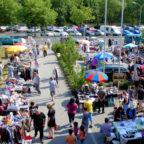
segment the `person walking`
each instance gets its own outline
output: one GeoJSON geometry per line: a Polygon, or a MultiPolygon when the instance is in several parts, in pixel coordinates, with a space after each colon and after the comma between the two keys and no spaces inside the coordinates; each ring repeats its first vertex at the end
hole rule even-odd
{"type": "Polygon", "coordinates": [[[111,47],[112,43],[112,40],[110,38],[108,41],[108,47],[111,47]]]}
{"type": "Polygon", "coordinates": [[[111,135],[112,130],[111,125],[109,122],[109,119],[107,118],[105,118],[105,122],[102,126],[101,124],[100,133],[102,133],[103,134],[105,139],[107,138],[105,137],[110,137],[111,135]]]}
{"type": "Polygon", "coordinates": [[[55,79],[58,85],[58,80],[59,74],[58,69],[55,65],[53,72],[51,73],[53,74],[55,79]]]}
{"type": "MultiPolygon", "coordinates": [[[[31,102],[30,105],[29,110],[29,114],[31,119],[30,120],[30,126],[31,128],[31,124],[33,120],[33,116],[36,112],[36,108],[37,110],[38,106],[36,106],[34,102],[31,102]]],[[[33,122],[33,124],[34,124],[34,123],[33,122]]]]}
{"type": "Polygon", "coordinates": [[[104,111],[105,101],[105,92],[100,89],[98,93],[98,109],[99,107],[98,113],[100,113],[100,110],[102,106],[102,113],[106,112],[104,111]]]}
{"type": "Polygon", "coordinates": [[[142,86],[140,83],[139,88],[137,92],[137,99],[139,104],[140,110],[141,112],[143,109],[142,105],[143,103],[144,97],[144,93],[143,84],[142,86]]]}
{"type": "Polygon", "coordinates": [[[77,139],[75,135],[73,135],[73,130],[71,129],[68,130],[69,135],[67,137],[66,135],[65,142],[65,143],[70,144],[75,144],[77,141],[77,139]]]}
{"type": "Polygon", "coordinates": [[[67,105],[67,110],[69,119],[70,127],[72,127],[72,123],[74,120],[76,112],[76,110],[78,107],[78,106],[75,102],[73,98],[72,97],[67,105]]]}
{"type": "Polygon", "coordinates": [[[57,82],[55,81],[54,77],[51,77],[49,82],[50,86],[50,94],[52,98],[53,104],[55,104],[55,102],[54,97],[57,86],[57,82]]]}
{"type": "Polygon", "coordinates": [[[10,64],[12,63],[8,63],[8,78],[13,77],[13,75],[14,67],[10,64]]]}
{"type": "Polygon", "coordinates": [[[83,114],[81,126],[82,124],[85,128],[85,132],[88,133],[88,128],[89,122],[88,118],[89,120],[89,113],[87,112],[87,108],[83,108],[83,114]]]}
{"type": "Polygon", "coordinates": [[[38,93],[39,94],[41,94],[40,87],[40,78],[37,72],[34,72],[34,76],[33,81],[34,86],[38,93]]]}
{"type": "Polygon", "coordinates": [[[48,112],[48,122],[47,126],[48,124],[48,129],[49,135],[48,139],[53,139],[54,137],[54,127],[56,126],[55,117],[55,111],[52,106],[53,105],[48,104],[47,107],[49,111],[48,112]]]}
{"type": "Polygon", "coordinates": [[[43,51],[43,56],[46,57],[47,55],[47,45],[46,42],[42,49],[43,51]]]}
{"type": "Polygon", "coordinates": [[[49,39],[47,39],[46,42],[48,49],[52,48],[51,47],[51,40],[49,39]]]}
{"type": "Polygon", "coordinates": [[[4,67],[2,63],[2,61],[0,61],[0,82],[3,78],[2,79],[3,72],[2,71],[4,67]]]}
{"type": "Polygon", "coordinates": [[[86,137],[85,133],[86,135],[85,130],[85,128],[82,124],[80,127],[80,131],[79,132],[81,144],[83,144],[86,137]]]}
{"type": "Polygon", "coordinates": [[[86,96],[86,102],[84,104],[84,108],[87,108],[87,112],[89,113],[89,116],[90,126],[88,127],[92,128],[93,126],[93,121],[92,117],[93,113],[93,105],[92,101],[89,100],[89,96],[86,96]]]}
{"type": "Polygon", "coordinates": [[[44,113],[42,112],[40,112],[39,108],[37,108],[34,115],[33,114],[34,126],[35,134],[34,138],[38,137],[37,136],[38,130],[40,133],[40,140],[42,144],[43,142],[43,132],[45,125],[45,121],[46,117],[44,113]]]}

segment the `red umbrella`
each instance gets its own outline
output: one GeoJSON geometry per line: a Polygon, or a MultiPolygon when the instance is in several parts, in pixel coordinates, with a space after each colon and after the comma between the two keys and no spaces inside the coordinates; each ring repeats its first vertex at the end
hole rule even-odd
{"type": "Polygon", "coordinates": [[[86,81],[95,82],[100,82],[98,83],[105,82],[108,80],[108,76],[104,73],[99,71],[94,71],[96,72],[91,72],[86,75],[85,78],[86,81]]]}
{"type": "Polygon", "coordinates": [[[22,43],[16,43],[14,45],[24,46],[23,45],[22,43]]]}

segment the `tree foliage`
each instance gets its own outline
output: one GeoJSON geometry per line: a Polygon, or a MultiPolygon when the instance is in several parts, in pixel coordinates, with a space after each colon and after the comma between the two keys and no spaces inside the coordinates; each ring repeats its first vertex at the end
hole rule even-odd
{"type": "Polygon", "coordinates": [[[23,4],[23,6],[20,11],[21,21],[25,23],[30,26],[46,26],[52,24],[54,24],[57,16],[57,13],[53,10],[51,9],[51,5],[50,0],[25,0],[23,4]]]}
{"type": "Polygon", "coordinates": [[[18,22],[18,11],[21,7],[17,0],[0,0],[0,25],[6,25],[17,24],[18,22]]]}
{"type": "Polygon", "coordinates": [[[74,23],[78,25],[80,25],[88,22],[89,21],[94,19],[94,16],[92,16],[92,9],[88,7],[83,6],[82,5],[79,9],[75,7],[72,8],[70,14],[71,12],[71,15],[70,20],[74,23]]]}
{"type": "MultiPolygon", "coordinates": [[[[53,24],[59,25],[63,25],[72,24],[72,23],[80,25],[84,23],[92,23],[95,25],[99,25],[104,23],[105,5],[105,0],[0,0],[0,25],[6,25],[24,23],[31,26],[47,26],[53,24]]],[[[144,4],[144,0],[124,0],[125,4],[124,11],[124,23],[127,24],[134,25],[138,24],[140,16],[140,7],[137,5],[133,4],[133,1],[140,4],[140,5],[144,4]]],[[[107,8],[107,23],[110,24],[120,24],[121,18],[121,16],[122,0],[107,0],[108,3],[107,8]]],[[[142,12],[142,17],[141,22],[144,23],[144,6],[142,12]]]]}

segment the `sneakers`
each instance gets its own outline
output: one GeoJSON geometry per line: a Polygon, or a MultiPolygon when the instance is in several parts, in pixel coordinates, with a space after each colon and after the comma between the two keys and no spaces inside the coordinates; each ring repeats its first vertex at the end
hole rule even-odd
{"type": "Polygon", "coordinates": [[[44,142],[42,138],[41,140],[39,141],[43,144],[44,142]]]}
{"type": "Polygon", "coordinates": [[[94,126],[90,125],[89,128],[92,128],[94,126]]]}

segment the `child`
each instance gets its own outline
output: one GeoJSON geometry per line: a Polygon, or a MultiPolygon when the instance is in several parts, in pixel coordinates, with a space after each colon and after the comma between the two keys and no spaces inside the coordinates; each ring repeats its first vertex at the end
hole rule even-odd
{"type": "Polygon", "coordinates": [[[114,116],[116,112],[118,107],[116,106],[114,106],[114,111],[112,113],[114,116]]]}
{"type": "Polygon", "coordinates": [[[74,122],[74,134],[77,138],[78,130],[78,122],[74,122]]]}
{"type": "Polygon", "coordinates": [[[81,125],[79,133],[80,137],[81,144],[83,144],[85,139],[85,129],[83,125],[81,125]]]}

